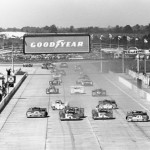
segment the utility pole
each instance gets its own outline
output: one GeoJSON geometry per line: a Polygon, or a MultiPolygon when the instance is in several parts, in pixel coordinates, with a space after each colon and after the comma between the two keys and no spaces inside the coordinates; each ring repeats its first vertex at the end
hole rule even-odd
{"type": "Polygon", "coordinates": [[[12,43],[12,71],[14,74],[14,48],[12,43]]]}
{"type": "Polygon", "coordinates": [[[124,62],[125,54],[123,50],[122,55],[122,73],[124,73],[125,69],[124,62]]]}
{"type": "Polygon", "coordinates": [[[139,64],[140,56],[138,52],[137,57],[137,72],[138,74],[140,70],[139,67],[140,62],[139,64]]]}
{"type": "Polygon", "coordinates": [[[146,55],[144,55],[144,73],[146,76],[146,55]]]}

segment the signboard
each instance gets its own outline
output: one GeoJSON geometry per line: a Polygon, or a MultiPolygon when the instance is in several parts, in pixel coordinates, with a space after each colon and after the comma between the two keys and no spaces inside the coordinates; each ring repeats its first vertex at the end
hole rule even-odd
{"type": "Polygon", "coordinates": [[[24,45],[24,46],[23,50],[24,54],[41,54],[58,53],[80,53],[89,52],[90,50],[90,35],[88,34],[26,34],[23,39],[24,45]]]}
{"type": "Polygon", "coordinates": [[[15,76],[10,76],[12,75],[8,76],[8,83],[15,83],[15,76]]]}

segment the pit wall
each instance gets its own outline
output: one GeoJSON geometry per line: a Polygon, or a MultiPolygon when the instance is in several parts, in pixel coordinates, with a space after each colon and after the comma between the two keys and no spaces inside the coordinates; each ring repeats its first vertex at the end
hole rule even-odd
{"type": "Polygon", "coordinates": [[[27,76],[27,74],[24,74],[20,80],[10,92],[8,95],[6,95],[0,103],[0,114],[2,111],[6,106],[12,97],[20,86],[26,78],[27,76]]]}
{"type": "Polygon", "coordinates": [[[145,75],[142,73],[137,73],[131,70],[126,70],[126,73],[134,79],[139,79],[143,81],[141,82],[145,85],[146,85],[150,86],[150,76],[149,75],[145,75]]]}
{"type": "Polygon", "coordinates": [[[121,83],[130,89],[139,94],[141,98],[146,99],[148,101],[150,101],[150,93],[147,92],[143,90],[138,88],[138,87],[127,80],[120,76],[119,75],[118,79],[120,83],[121,83]]]}

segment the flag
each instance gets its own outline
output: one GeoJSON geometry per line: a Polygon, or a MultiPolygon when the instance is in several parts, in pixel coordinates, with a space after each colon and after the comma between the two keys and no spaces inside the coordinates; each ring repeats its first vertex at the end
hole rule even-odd
{"type": "Polygon", "coordinates": [[[102,34],[100,37],[100,39],[101,41],[103,36],[104,37],[102,34]]]}
{"type": "Polygon", "coordinates": [[[12,35],[11,38],[18,38],[14,35],[12,35]]]}
{"type": "Polygon", "coordinates": [[[109,38],[112,39],[112,34],[109,34],[109,38]]]}
{"type": "Polygon", "coordinates": [[[92,33],[91,35],[91,39],[95,38],[94,37],[92,33]]]}
{"type": "Polygon", "coordinates": [[[0,34],[0,38],[7,39],[7,36],[4,34],[0,34]]]}
{"type": "Polygon", "coordinates": [[[127,37],[127,41],[130,41],[131,39],[128,35],[127,37]]]}
{"type": "Polygon", "coordinates": [[[147,39],[144,39],[144,43],[148,43],[147,39]]]}
{"type": "Polygon", "coordinates": [[[122,39],[121,38],[121,36],[118,36],[118,40],[122,39]]]}

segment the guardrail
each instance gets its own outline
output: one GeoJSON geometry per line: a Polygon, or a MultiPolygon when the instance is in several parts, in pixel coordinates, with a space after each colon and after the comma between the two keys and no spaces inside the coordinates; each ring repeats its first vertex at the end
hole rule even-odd
{"type": "Polygon", "coordinates": [[[20,81],[17,83],[15,87],[11,90],[9,94],[4,97],[0,103],[0,114],[2,111],[6,106],[12,97],[20,86],[25,79],[26,79],[27,75],[28,74],[24,74],[20,81]]]}

